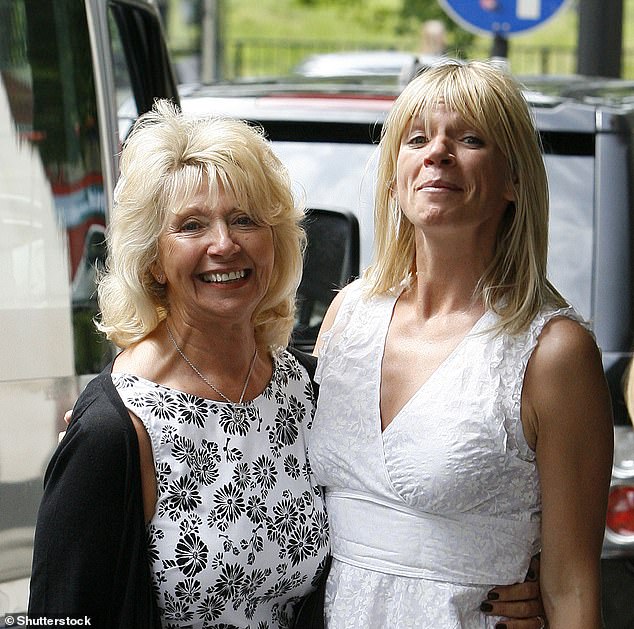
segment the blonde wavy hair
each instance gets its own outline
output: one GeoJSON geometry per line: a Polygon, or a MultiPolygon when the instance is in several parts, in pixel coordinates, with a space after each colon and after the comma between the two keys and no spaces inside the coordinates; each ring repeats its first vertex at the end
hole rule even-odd
{"type": "Polygon", "coordinates": [[[415,268],[414,227],[401,212],[396,195],[396,166],[402,135],[416,117],[424,118],[440,101],[499,147],[507,162],[515,195],[515,202],[510,203],[499,229],[493,259],[478,283],[474,297],[483,300],[485,307],[500,314],[498,328],[514,334],[526,328],[540,309],[547,303],[559,308],[568,304],[546,278],[548,238],[548,183],[538,135],[530,111],[519,84],[504,70],[492,63],[479,61],[463,62],[448,60],[424,71],[407,85],[395,102],[382,129],[375,201],[375,238],[374,260],[365,273],[369,294],[381,294],[389,291],[410,277],[415,268]]]}
{"type": "Polygon", "coordinates": [[[107,233],[108,259],[98,284],[100,313],[96,325],[111,341],[124,348],[144,338],[168,315],[169,307],[164,286],[157,282],[151,271],[158,258],[158,242],[171,212],[180,210],[202,185],[209,185],[209,201],[212,205],[221,189],[233,193],[240,208],[258,224],[270,226],[273,234],[274,264],[268,290],[254,312],[253,321],[257,343],[275,352],[287,345],[293,328],[295,311],[295,294],[301,278],[305,234],[301,226],[303,211],[295,204],[287,172],[261,131],[241,121],[217,117],[192,117],[182,113],[169,101],[157,101],[152,110],[139,118],[124,146],[120,162],[121,175],[115,190],[114,206],[107,233]]]}

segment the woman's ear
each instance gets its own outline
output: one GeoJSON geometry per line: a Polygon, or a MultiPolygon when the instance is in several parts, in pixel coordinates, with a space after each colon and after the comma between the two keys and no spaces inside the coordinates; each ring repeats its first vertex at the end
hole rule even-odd
{"type": "Polygon", "coordinates": [[[161,265],[158,261],[152,264],[150,268],[150,272],[155,280],[158,284],[163,285],[167,282],[166,277],[161,265]]]}
{"type": "Polygon", "coordinates": [[[393,202],[394,201],[398,202],[397,196],[396,183],[395,181],[390,182],[389,191],[390,198],[393,202]]]}

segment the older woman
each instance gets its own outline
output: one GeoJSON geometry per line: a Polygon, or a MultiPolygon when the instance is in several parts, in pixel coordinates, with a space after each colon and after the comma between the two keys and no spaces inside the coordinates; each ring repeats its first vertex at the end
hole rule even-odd
{"type": "MultiPolygon", "coordinates": [[[[492,584],[522,580],[532,554],[541,549],[541,589],[550,628],[598,629],[601,625],[599,568],[612,454],[611,408],[599,352],[586,325],[546,278],[548,189],[538,138],[519,86],[509,75],[489,63],[447,63],[422,73],[405,88],[388,116],[381,139],[375,217],[375,262],[363,278],[341,291],[327,314],[318,343],[320,398],[309,450],[317,482],[326,487],[333,562],[326,590],[326,614],[329,629],[408,627],[476,628],[512,625],[498,616],[485,617],[479,605],[492,584]]],[[[546,627],[546,618],[515,621],[513,627],[546,627]]]]}
{"type": "Polygon", "coordinates": [[[241,122],[210,118],[188,119],[165,101],[141,118],[124,147],[109,237],[109,265],[99,284],[100,329],[124,351],[80,395],[68,430],[49,466],[37,526],[29,611],[32,616],[89,616],[92,627],[131,629],[150,627],[247,627],[269,629],[292,626],[296,603],[313,588],[329,550],[325,509],[305,457],[305,437],[311,423],[315,401],[307,369],[286,348],[294,321],[294,298],[302,267],[302,213],[294,205],[286,173],[260,133],[241,122]]]}

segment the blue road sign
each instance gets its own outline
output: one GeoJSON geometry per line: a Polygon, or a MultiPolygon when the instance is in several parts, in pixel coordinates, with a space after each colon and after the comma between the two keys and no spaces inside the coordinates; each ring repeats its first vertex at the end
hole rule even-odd
{"type": "Polygon", "coordinates": [[[524,33],[535,28],[542,26],[556,15],[571,0],[439,0],[440,5],[450,17],[466,30],[474,33],[487,35],[496,34],[506,37],[524,33]]]}

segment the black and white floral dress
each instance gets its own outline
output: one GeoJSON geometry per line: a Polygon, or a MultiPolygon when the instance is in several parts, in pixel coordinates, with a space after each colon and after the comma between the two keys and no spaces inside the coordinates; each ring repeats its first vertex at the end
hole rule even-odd
{"type": "Polygon", "coordinates": [[[151,440],[157,478],[157,507],[148,528],[150,566],[165,629],[208,628],[282,629],[292,626],[294,604],[312,589],[329,549],[327,519],[324,505],[306,457],[306,436],[312,425],[315,403],[307,372],[288,351],[274,357],[273,377],[264,392],[253,401],[242,405],[207,400],[127,374],[112,374],[113,381],[126,406],[143,421],[151,440]]]}

